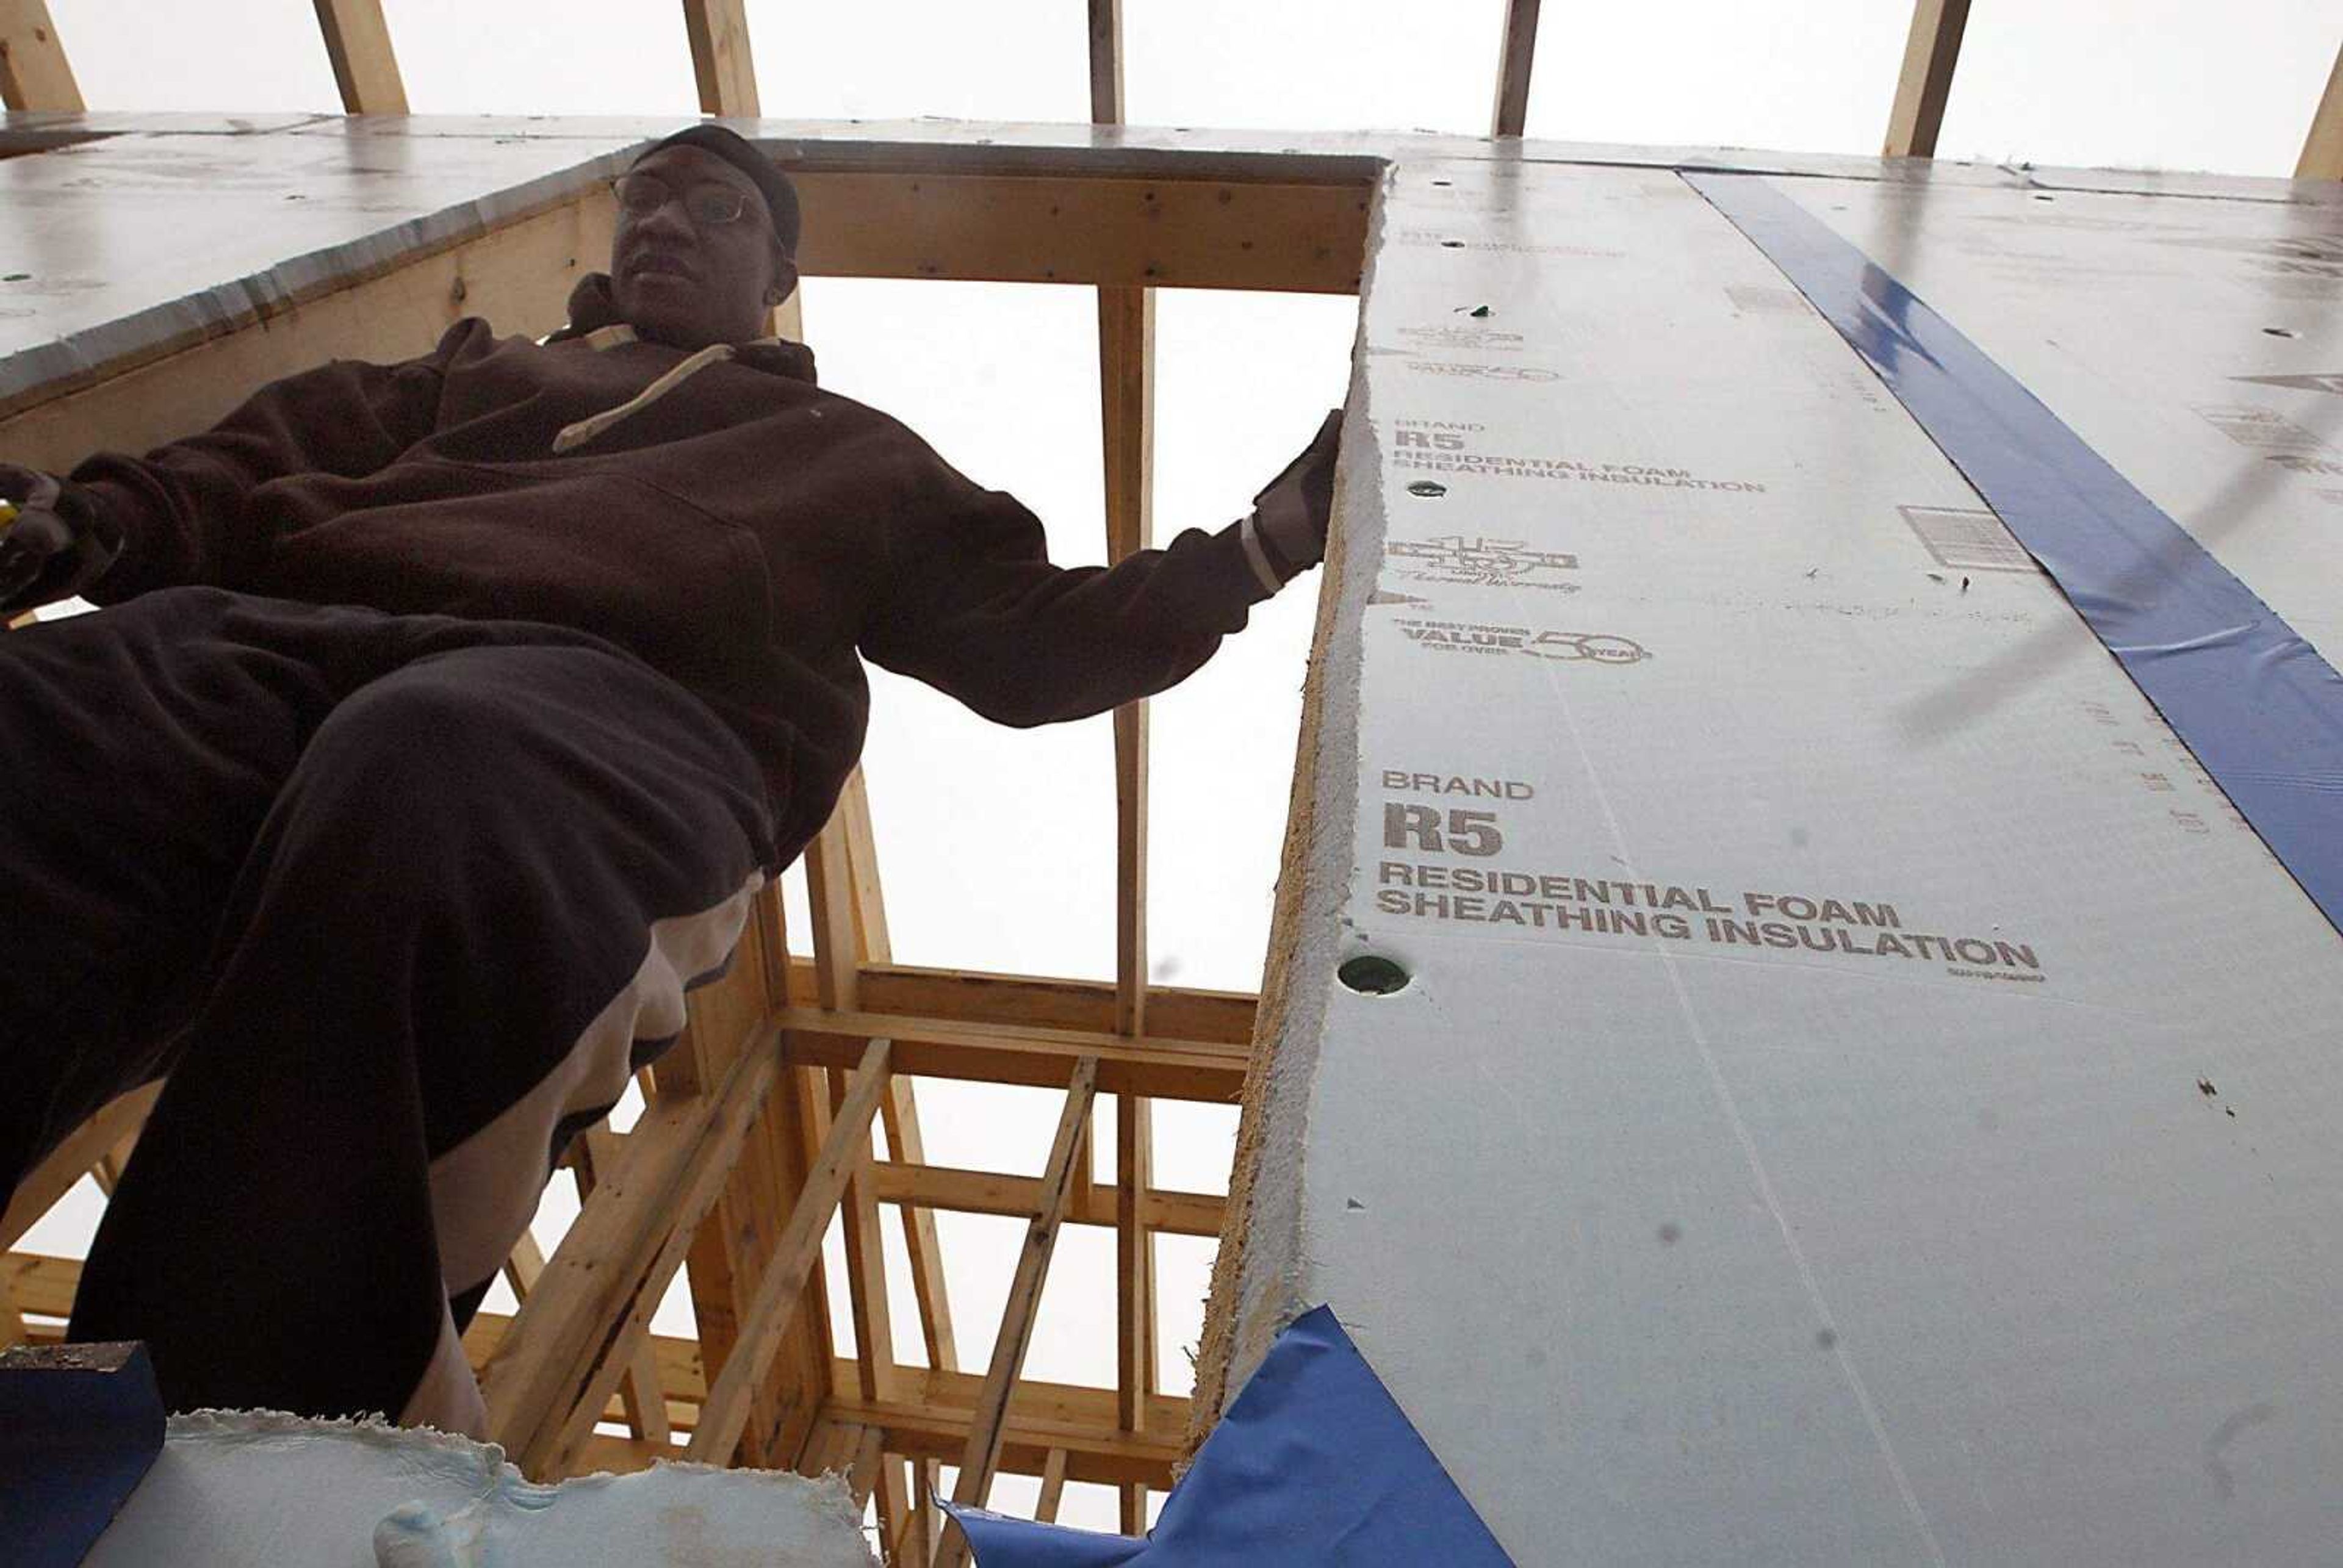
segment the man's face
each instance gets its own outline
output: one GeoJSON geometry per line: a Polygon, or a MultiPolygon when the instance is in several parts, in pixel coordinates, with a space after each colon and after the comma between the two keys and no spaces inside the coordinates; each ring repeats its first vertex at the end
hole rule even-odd
{"type": "Polygon", "coordinates": [[[615,301],[621,317],[645,337],[687,348],[750,340],[764,334],[769,291],[794,285],[794,269],[779,249],[764,198],[748,176],[722,159],[694,146],[665,147],[634,165],[628,178],[647,176],[634,191],[667,196],[656,206],[621,205],[609,267],[615,301]],[[709,186],[741,197],[739,217],[727,223],[695,219],[694,206],[721,205],[692,197],[709,186]]]}

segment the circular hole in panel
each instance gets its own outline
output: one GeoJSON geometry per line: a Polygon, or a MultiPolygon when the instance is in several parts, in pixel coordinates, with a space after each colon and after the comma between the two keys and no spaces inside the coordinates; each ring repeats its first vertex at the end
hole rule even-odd
{"type": "Polygon", "coordinates": [[[1363,954],[1344,961],[1338,970],[1338,978],[1344,986],[1362,994],[1384,995],[1403,990],[1412,979],[1407,970],[1393,960],[1379,955],[1363,954]]]}
{"type": "Polygon", "coordinates": [[[1406,487],[1410,495],[1423,498],[1436,498],[1445,495],[1448,487],[1439,482],[1431,480],[1418,480],[1409,484],[1406,487]]]}

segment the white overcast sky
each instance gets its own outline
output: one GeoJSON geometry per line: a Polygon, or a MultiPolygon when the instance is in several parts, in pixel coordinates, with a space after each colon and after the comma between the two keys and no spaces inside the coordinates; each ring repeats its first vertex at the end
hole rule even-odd
{"type": "MultiPolygon", "coordinates": [[[[2289,173],[2343,33],[2335,0],[1977,0],[1951,95],[1940,156],[2275,175],[2289,173]]],[[[1107,979],[1112,972],[1112,765],[1106,721],[1014,734],[983,726],[923,689],[880,676],[868,763],[899,960],[1107,979]]],[[[1871,155],[1878,148],[1911,10],[1905,0],[1660,0],[1599,5],[1546,5],[1527,125],[1532,136],[1871,155]]],[[[1088,291],[1057,287],[816,280],[807,286],[807,328],[828,386],[901,416],[973,477],[1020,495],[1049,522],[1058,559],[1101,558],[1094,320],[1088,291]]],[[[1128,115],[1135,124],[1259,128],[1485,131],[1503,5],[1483,0],[1125,0],[1128,115]]],[[[1272,605],[1196,679],[1155,704],[1151,925],[1159,980],[1251,990],[1259,979],[1315,587],[1306,580],[1272,605]]],[[[762,106],[772,116],[1080,121],[1088,116],[1082,0],[861,0],[836,6],[749,0],[762,106]]],[[[1157,536],[1234,518],[1342,396],[1355,313],[1350,299],[1166,292],[1160,300],[1157,536]]],[[[698,107],[678,5],[667,0],[385,0],[412,108],[419,114],[688,114],[698,107]]],[[[309,0],[49,0],[57,28],[92,109],[338,110],[309,0]]],[[[1111,1233],[1069,1227],[1029,1371],[1034,1376],[1112,1382],[1111,1233]]],[[[1046,1093],[937,1088],[925,1095],[931,1160],[1037,1173],[1057,1110],[1046,1093]]],[[[1006,1291],[1018,1222],[945,1216],[964,1357],[981,1362],[1006,1291]]],[[[1159,1106],[1159,1184],[1217,1191],[1225,1180],[1234,1115],[1159,1106]]],[[[1164,1239],[1165,1386],[1184,1392],[1211,1246],[1164,1239]]],[[[81,1251],[87,1203],[26,1241],[35,1250],[81,1251]]],[[[1111,1502],[1076,1492],[1067,1519],[1111,1524],[1111,1502]]],[[[919,1359],[909,1296],[895,1306],[900,1353],[919,1359]]],[[[1030,1502],[1031,1484],[1002,1483],[1000,1506],[1030,1502]]],[[[664,1312],[661,1328],[689,1332],[689,1316],[664,1312]]]]}

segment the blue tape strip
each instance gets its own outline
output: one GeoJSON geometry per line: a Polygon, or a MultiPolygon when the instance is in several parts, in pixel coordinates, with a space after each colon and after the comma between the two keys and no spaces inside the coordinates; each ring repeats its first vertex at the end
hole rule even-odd
{"type": "Polygon", "coordinates": [[[1284,1331],[1201,1449],[1185,1478],[1169,1493],[1153,1533],[1144,1541],[1034,1523],[946,1503],[970,1541],[978,1568],[1204,1568],[1208,1565],[1332,1568],[1335,1565],[1441,1564],[1444,1568],[1513,1568],[1505,1555],[1325,1306],[1305,1314],[1284,1331]]]}
{"type": "Polygon", "coordinates": [[[2087,623],[2338,930],[2343,932],[2343,676],[2203,548],[1993,360],[1853,245],[1761,176],[1683,171],[1682,176],[1765,254],[1865,358],[2016,537],[2054,578],[2087,623]]]}

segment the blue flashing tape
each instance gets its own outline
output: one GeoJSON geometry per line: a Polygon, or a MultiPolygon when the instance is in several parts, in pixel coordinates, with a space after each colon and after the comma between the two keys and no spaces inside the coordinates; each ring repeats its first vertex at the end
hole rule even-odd
{"type": "Polygon", "coordinates": [[[1437,1563],[1445,1568],[1512,1568],[1512,1563],[1325,1306],[1288,1325],[1199,1452],[1190,1471],[1167,1497],[1155,1531],[1144,1540],[1041,1524],[945,1503],[969,1539],[978,1568],[1206,1568],[1210,1565],[1295,1568],[1437,1563]]]}
{"type": "Polygon", "coordinates": [[[2066,596],[2077,612],[2337,930],[2343,932],[2343,676],[2189,535],[2003,368],[1856,247],[1762,176],[1682,171],[1682,176],[1765,254],[1862,357],[2066,596]]]}

